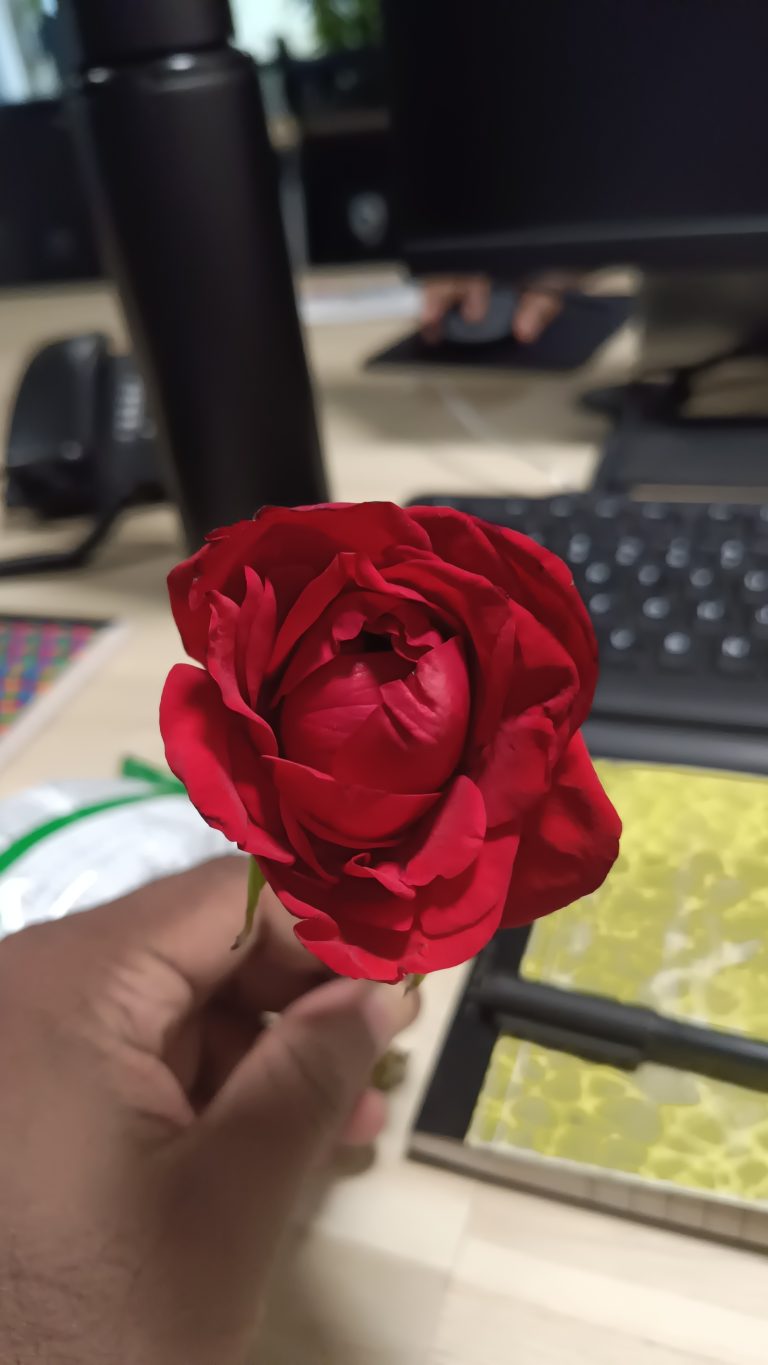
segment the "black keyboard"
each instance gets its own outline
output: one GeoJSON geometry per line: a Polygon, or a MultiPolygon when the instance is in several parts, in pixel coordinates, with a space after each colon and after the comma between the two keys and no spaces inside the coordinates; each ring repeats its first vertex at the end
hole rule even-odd
{"type": "Polygon", "coordinates": [[[597,632],[601,659],[601,676],[593,715],[598,718],[757,733],[768,743],[768,502],[762,505],[642,502],[614,495],[561,495],[544,500],[492,497],[431,497],[415,500],[427,505],[448,505],[529,535],[562,557],[570,565],[597,632]]]}

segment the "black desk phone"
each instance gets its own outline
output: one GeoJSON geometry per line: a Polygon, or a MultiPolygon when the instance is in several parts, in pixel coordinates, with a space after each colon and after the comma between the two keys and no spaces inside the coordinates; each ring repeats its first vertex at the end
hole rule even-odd
{"type": "Polygon", "coordinates": [[[0,576],[78,568],[107,534],[121,510],[130,505],[161,500],[167,495],[156,449],[154,421],[148,411],[143,381],[131,357],[112,352],[107,336],[95,333],[60,340],[46,345],[33,356],[21,380],[13,407],[7,445],[5,498],[8,509],[25,508],[45,520],[75,516],[93,517],[93,526],[86,538],[69,551],[0,562],[0,576]]]}

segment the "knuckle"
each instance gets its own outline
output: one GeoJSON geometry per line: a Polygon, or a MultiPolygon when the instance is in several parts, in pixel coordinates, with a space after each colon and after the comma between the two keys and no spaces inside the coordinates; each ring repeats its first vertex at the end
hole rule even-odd
{"type": "Polygon", "coordinates": [[[146,948],[127,950],[105,965],[105,970],[90,1002],[90,1013],[107,1038],[148,1051],[160,1050],[165,1042],[164,1033],[169,1025],[192,1005],[190,988],[183,978],[161,957],[146,948]]]}

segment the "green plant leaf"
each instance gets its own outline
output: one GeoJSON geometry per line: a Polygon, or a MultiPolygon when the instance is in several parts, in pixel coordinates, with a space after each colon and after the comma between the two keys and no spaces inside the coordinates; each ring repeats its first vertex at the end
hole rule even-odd
{"type": "Polygon", "coordinates": [[[323,50],[332,52],[376,45],[381,40],[381,21],[379,0],[304,0],[313,17],[316,40],[323,50]]]}

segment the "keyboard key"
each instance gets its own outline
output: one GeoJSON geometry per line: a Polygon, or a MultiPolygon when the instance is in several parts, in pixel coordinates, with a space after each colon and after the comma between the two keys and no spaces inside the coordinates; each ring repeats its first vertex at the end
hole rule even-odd
{"type": "Polygon", "coordinates": [[[671,510],[668,504],[657,502],[648,502],[640,505],[640,514],[644,520],[657,522],[669,520],[671,510]]]}
{"type": "Polygon", "coordinates": [[[748,638],[743,636],[727,636],[723,642],[722,647],[722,652],[725,657],[736,659],[743,659],[750,656],[751,648],[751,644],[748,638]]]}
{"type": "Polygon", "coordinates": [[[596,561],[589,564],[585,570],[584,577],[587,583],[592,586],[601,586],[606,584],[610,581],[612,574],[610,565],[604,562],[596,561]]]}
{"type": "Polygon", "coordinates": [[[530,515],[530,503],[524,499],[504,499],[495,519],[500,520],[502,516],[509,519],[510,522],[515,522],[523,520],[530,515]]]}
{"type": "Polygon", "coordinates": [[[762,641],[768,641],[768,604],[764,604],[755,611],[751,624],[751,632],[756,639],[762,641]]]}
{"type": "Polygon", "coordinates": [[[658,623],[666,622],[672,613],[672,602],[670,598],[665,596],[648,597],[642,604],[642,612],[647,621],[658,623]]]}
{"type": "Polygon", "coordinates": [[[643,564],[638,568],[636,576],[637,582],[640,587],[646,589],[652,589],[661,585],[663,578],[663,572],[660,565],[651,562],[643,564]]]}
{"type": "Polygon", "coordinates": [[[493,498],[478,500],[471,505],[465,504],[461,509],[493,524],[503,525],[522,532],[530,536],[531,530],[527,523],[530,513],[523,512],[517,517],[507,512],[504,500],[493,498]]]}
{"type": "Polygon", "coordinates": [[[743,565],[746,555],[746,547],[743,541],[739,539],[728,539],[721,544],[720,551],[720,564],[724,571],[739,569],[743,565]]]}
{"type": "Polygon", "coordinates": [[[723,508],[723,515],[719,520],[708,518],[700,523],[695,527],[696,537],[696,543],[699,548],[720,555],[724,545],[734,541],[739,541],[743,542],[745,530],[744,518],[734,515],[732,508],[723,508]],[[729,514],[726,518],[724,514],[727,509],[729,514]]]}
{"type": "Polygon", "coordinates": [[[618,497],[604,496],[597,500],[594,506],[594,515],[603,521],[612,521],[616,520],[624,509],[624,500],[618,497]]]}
{"type": "Polygon", "coordinates": [[[570,565],[580,565],[588,562],[592,551],[592,539],[587,533],[577,533],[571,538],[566,551],[566,559],[570,565]]]}
{"type": "Polygon", "coordinates": [[[613,668],[634,669],[637,665],[642,648],[642,643],[636,630],[632,626],[622,625],[613,628],[606,639],[601,641],[600,656],[602,668],[613,668]]]}
{"type": "Polygon", "coordinates": [[[549,510],[551,515],[559,519],[569,519],[573,516],[577,509],[577,502],[575,498],[564,496],[560,496],[551,500],[549,504],[549,510]]]}
{"type": "Polygon", "coordinates": [[[503,498],[501,510],[503,516],[509,517],[510,521],[519,521],[524,520],[524,517],[531,516],[531,505],[526,498],[503,498]]]}
{"type": "Polygon", "coordinates": [[[722,640],[718,663],[722,670],[730,673],[741,674],[751,673],[754,669],[754,646],[749,637],[741,635],[729,635],[722,640]]]}
{"type": "Polygon", "coordinates": [[[690,653],[692,646],[692,641],[691,636],[686,632],[679,631],[673,632],[666,636],[663,643],[663,647],[666,653],[675,656],[681,656],[690,653]]]}
{"type": "Polygon", "coordinates": [[[687,569],[691,562],[692,549],[690,541],[687,537],[674,537],[670,543],[665,558],[665,562],[670,569],[687,569]]]}
{"type": "Polygon", "coordinates": [[[704,598],[704,602],[700,602],[696,608],[696,615],[699,621],[718,625],[725,620],[728,612],[727,605],[723,598],[704,598]]]}
{"type": "Polygon", "coordinates": [[[599,619],[603,619],[611,615],[615,610],[617,606],[617,599],[614,594],[606,593],[600,593],[589,599],[588,608],[591,616],[599,619]]]}
{"type": "Polygon", "coordinates": [[[698,565],[691,568],[688,575],[688,587],[696,594],[709,592],[715,584],[716,580],[715,572],[711,567],[704,565],[698,565]]]}
{"type": "Polygon", "coordinates": [[[639,643],[637,633],[632,627],[626,626],[621,626],[613,629],[610,633],[608,640],[611,649],[618,654],[625,654],[634,650],[639,643]]]}
{"type": "Polygon", "coordinates": [[[637,536],[628,535],[621,538],[618,543],[615,555],[615,563],[621,567],[633,567],[640,560],[645,548],[645,542],[637,536]]]}
{"type": "Polygon", "coordinates": [[[690,634],[684,631],[674,631],[664,637],[660,654],[660,662],[663,668],[671,668],[688,669],[692,667],[694,659],[694,642],[690,634]]]}
{"type": "Polygon", "coordinates": [[[706,514],[709,520],[718,523],[729,522],[733,520],[734,516],[734,509],[730,504],[714,503],[708,506],[706,514]]]}
{"type": "Polygon", "coordinates": [[[768,569],[749,569],[744,576],[743,583],[743,595],[746,601],[759,602],[768,596],[768,569]]]}

